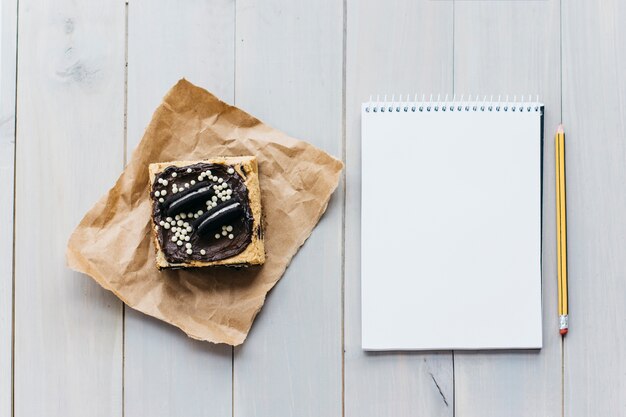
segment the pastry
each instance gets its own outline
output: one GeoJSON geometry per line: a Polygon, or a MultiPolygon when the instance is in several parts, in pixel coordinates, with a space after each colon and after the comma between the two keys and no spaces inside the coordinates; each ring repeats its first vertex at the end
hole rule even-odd
{"type": "Polygon", "coordinates": [[[265,258],[261,220],[261,204],[257,162],[254,156],[220,157],[197,161],[176,161],[149,164],[149,168],[152,226],[156,250],[156,264],[159,269],[201,267],[221,265],[234,266],[263,265],[265,258]]]}

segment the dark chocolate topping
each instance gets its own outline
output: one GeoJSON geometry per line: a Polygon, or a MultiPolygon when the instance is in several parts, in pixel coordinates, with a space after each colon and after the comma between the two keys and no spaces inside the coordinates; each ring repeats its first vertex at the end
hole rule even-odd
{"type": "Polygon", "coordinates": [[[153,203],[153,220],[158,225],[157,238],[167,261],[171,263],[186,263],[190,261],[216,261],[232,257],[240,253],[250,244],[253,231],[253,217],[249,202],[248,191],[243,178],[228,165],[200,163],[182,167],[170,166],[156,176],[151,192],[153,203]],[[226,201],[217,198],[217,206],[208,208],[206,202],[217,196],[220,190],[215,188],[225,183],[231,192],[226,201]],[[228,215],[213,216],[212,221],[203,228],[202,233],[198,233],[196,226],[200,225],[201,218],[205,219],[225,207],[236,205],[232,203],[240,203],[233,209],[227,210],[228,215]],[[189,240],[180,245],[171,239],[175,236],[174,227],[186,227],[189,240]],[[179,219],[190,226],[179,226],[175,215],[185,214],[185,219],[179,219]],[[171,216],[170,229],[160,224],[171,216]],[[201,181],[198,177],[210,169],[211,177],[204,175],[201,181]],[[161,194],[162,190],[167,190],[166,199],[163,195],[156,196],[156,190],[161,194]],[[192,253],[188,254],[186,244],[191,244],[192,253]],[[225,226],[231,226],[232,230],[222,233],[225,226]],[[222,179],[222,183],[210,178],[217,177],[222,179]],[[173,186],[184,191],[173,192],[173,186]],[[166,180],[168,185],[163,185],[159,180],[166,180]],[[205,188],[211,186],[210,191],[205,188]],[[191,219],[187,214],[192,214],[191,219]]]}

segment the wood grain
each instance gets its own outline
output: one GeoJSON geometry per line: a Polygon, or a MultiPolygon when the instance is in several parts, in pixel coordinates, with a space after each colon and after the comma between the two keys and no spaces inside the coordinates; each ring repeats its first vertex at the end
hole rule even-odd
{"type": "MultiPolygon", "coordinates": [[[[234,4],[232,0],[174,2],[165,0],[135,0],[129,3],[128,18],[128,116],[127,149],[128,156],[139,142],[154,110],[160,104],[162,96],[181,78],[185,78],[232,102],[234,93],[234,4]]],[[[126,307],[125,324],[125,416],[232,416],[232,347],[224,345],[215,345],[190,339],[177,329],[126,307]]]]}
{"type": "Polygon", "coordinates": [[[15,416],[27,416],[254,415],[404,416],[560,416],[562,400],[566,417],[626,415],[625,282],[626,132],[626,82],[621,72],[626,65],[626,5],[620,0],[519,1],[345,0],[302,1],[196,0],[175,3],[164,0],[119,2],[20,0],[17,32],[17,0],[6,0],[1,5],[0,140],[0,196],[0,251],[0,417],[11,416],[12,238],[13,150],[16,145],[15,282],[15,416]],[[454,352],[364,353],[360,347],[360,103],[371,95],[416,93],[540,94],[546,105],[544,154],[543,233],[544,348],[539,352],[454,352]],[[183,76],[293,135],[309,140],[336,156],[346,155],[346,187],[336,192],[323,219],[268,299],[245,344],[236,350],[233,370],[231,348],[192,341],[175,329],[127,308],[124,335],[120,302],[85,276],[68,271],[63,260],[67,237],[84,213],[113,184],[166,90],[183,76]],[[553,130],[560,118],[561,98],[567,145],[570,307],[570,334],[565,338],[563,364],[557,332],[554,221],[553,130]],[[126,6],[128,10],[127,138],[124,131],[126,6]],[[18,50],[17,109],[14,113],[16,41],[18,50]],[[342,249],[346,255],[342,299],[342,249]],[[560,43],[563,61],[561,90],[560,43]]]}
{"type": "Polygon", "coordinates": [[[626,67],[626,30],[623,23],[626,18],[626,3],[618,0],[588,1],[575,0],[563,2],[563,115],[566,147],[570,330],[565,340],[564,367],[565,388],[564,405],[566,416],[626,416],[626,364],[625,355],[626,329],[624,325],[626,282],[626,223],[624,219],[626,204],[626,112],[626,81],[623,74],[626,67]]]}
{"type": "Polygon", "coordinates": [[[122,168],[124,131],[124,43],[125,11],[123,2],[19,0],[16,188],[15,293],[15,416],[122,416],[122,310],[120,302],[88,277],[68,270],[65,263],[65,248],[69,235],[87,209],[112,185],[122,168]]]}
{"type": "MultiPolygon", "coordinates": [[[[332,198],[327,211],[278,284],[269,294],[246,342],[235,350],[234,373],[234,416],[341,416],[341,223],[342,193],[339,189],[332,198]]],[[[237,0],[236,91],[235,104],[268,123],[294,136],[311,142],[337,157],[341,157],[342,53],[343,14],[341,1],[272,0],[261,3],[249,0],[237,0]]]]}
{"type": "Polygon", "coordinates": [[[14,166],[15,132],[16,53],[17,43],[17,0],[10,0],[1,2],[0,10],[0,172],[0,205],[0,362],[0,417],[7,417],[12,415],[12,375],[13,359],[12,355],[13,299],[13,240],[14,166]]]}
{"type": "Polygon", "coordinates": [[[481,352],[455,352],[455,385],[457,416],[557,416],[561,410],[561,338],[558,332],[558,321],[556,287],[555,192],[554,149],[553,135],[560,120],[560,2],[556,0],[538,2],[457,2],[455,12],[455,91],[456,95],[479,92],[488,95],[510,94],[511,101],[516,94],[519,101],[521,94],[538,96],[545,104],[544,126],[543,185],[543,224],[542,269],[543,317],[543,348],[539,351],[481,352]]]}
{"type": "Polygon", "coordinates": [[[453,2],[424,0],[409,2],[396,0],[385,2],[370,0],[349,0],[347,4],[346,133],[346,151],[347,173],[345,223],[345,320],[344,324],[345,344],[345,415],[350,417],[383,416],[454,416],[453,366],[451,353],[405,352],[368,353],[361,350],[360,262],[360,103],[369,99],[370,94],[394,94],[425,93],[452,92],[453,62],[453,2]]]}

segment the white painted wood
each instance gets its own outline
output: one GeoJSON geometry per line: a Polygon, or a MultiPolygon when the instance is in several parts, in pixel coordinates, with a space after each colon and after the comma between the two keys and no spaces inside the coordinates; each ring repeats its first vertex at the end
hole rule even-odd
{"type": "Polygon", "coordinates": [[[17,35],[17,0],[10,0],[1,2],[0,10],[0,172],[0,205],[0,371],[0,417],[10,417],[12,412],[12,347],[13,285],[13,214],[15,119],[16,61],[17,35]]]}
{"type": "Polygon", "coordinates": [[[626,65],[626,29],[623,23],[626,18],[626,4],[620,0],[573,1],[563,1],[563,119],[566,137],[566,146],[570,330],[565,341],[564,365],[565,373],[564,407],[566,416],[626,416],[626,328],[625,324],[626,262],[624,256],[626,249],[626,223],[624,219],[626,204],[626,115],[624,111],[626,92],[624,69],[626,65]]]}
{"type": "Polygon", "coordinates": [[[345,415],[349,417],[384,416],[453,416],[453,364],[450,352],[402,352],[366,353],[361,350],[360,259],[360,103],[368,99],[371,94],[394,94],[452,92],[453,18],[453,3],[446,1],[404,1],[348,0],[347,5],[347,48],[346,153],[347,171],[345,229],[345,415]]]}
{"type": "Polygon", "coordinates": [[[128,21],[128,158],[141,139],[154,111],[161,102],[164,95],[180,78],[184,78],[227,101],[232,102],[234,97],[234,65],[235,53],[234,42],[235,6],[233,0],[188,0],[183,4],[166,0],[134,0],[129,2],[128,21]]]}
{"type": "MultiPolygon", "coordinates": [[[[234,374],[234,415],[242,417],[253,416],[340,416],[342,403],[341,300],[342,191],[337,189],[323,218],[294,259],[282,279],[270,293],[245,343],[235,349],[234,374]]],[[[336,157],[342,157],[342,52],[343,14],[341,1],[272,0],[260,3],[252,0],[238,0],[236,14],[236,105],[285,132],[313,143],[336,157]]]]}
{"type": "MultiPolygon", "coordinates": [[[[128,20],[128,118],[127,147],[128,157],[139,142],[156,108],[167,91],[182,77],[232,102],[234,91],[234,2],[230,0],[205,1],[195,0],[182,2],[142,0],[134,0],[129,3],[128,20]]],[[[125,417],[154,416],[232,416],[232,347],[191,340],[173,327],[126,307],[125,321],[125,417]]]]}
{"type": "Polygon", "coordinates": [[[543,245],[542,249],[543,347],[540,351],[516,352],[455,352],[455,387],[457,416],[555,416],[561,413],[561,338],[558,332],[558,322],[556,286],[556,268],[554,147],[553,136],[560,119],[560,64],[559,0],[536,2],[456,2],[455,10],[455,94],[504,94],[519,95],[538,94],[545,104],[543,172],[543,245]]]}
{"type": "MultiPolygon", "coordinates": [[[[560,101],[558,62],[559,1],[480,2],[348,0],[347,5],[346,161],[345,274],[345,416],[452,416],[455,405],[457,416],[560,415],[560,350],[555,321],[553,138],[560,101]],[[455,353],[453,374],[451,353],[363,353],[360,348],[359,223],[360,176],[359,103],[375,93],[452,92],[462,93],[539,93],[547,104],[544,164],[544,349],[539,353],[455,353]]],[[[124,159],[124,2],[20,0],[17,150],[15,416],[120,416],[122,412],[122,327],[120,303],[86,277],[66,270],[63,253],[68,236],[82,215],[119,175],[124,159]]],[[[341,309],[341,191],[337,191],[324,218],[269,298],[246,343],[236,352],[233,382],[230,377],[230,349],[188,340],[175,329],[127,309],[126,315],[126,415],[191,415],[340,415],[342,410],[341,309]],[[234,387],[234,411],[229,405],[234,387]]],[[[571,330],[565,341],[565,416],[625,415],[624,314],[624,209],[626,202],[624,83],[620,70],[626,65],[625,5],[620,0],[563,1],[563,108],[567,139],[571,330]]],[[[337,156],[341,154],[342,3],[337,0],[313,4],[273,0],[260,6],[249,0],[237,0],[237,34],[235,43],[234,0],[174,3],[131,0],[129,10],[128,150],[133,149],[165,91],[182,75],[286,131],[311,141],[337,156]]],[[[16,1],[4,1],[0,10],[2,25],[0,88],[0,194],[11,195],[13,162],[12,95],[16,1]]],[[[0,255],[0,416],[10,416],[10,322],[12,246],[3,238],[0,255]]],[[[0,205],[0,236],[11,236],[10,200],[4,197],[0,205]]]]}
{"type": "Polygon", "coordinates": [[[19,0],[19,19],[17,120],[15,282],[15,416],[107,416],[122,416],[122,334],[121,305],[114,295],[104,290],[88,277],[68,270],[65,261],[65,248],[69,235],[84,213],[113,183],[122,169],[124,113],[124,2],[19,0]]]}

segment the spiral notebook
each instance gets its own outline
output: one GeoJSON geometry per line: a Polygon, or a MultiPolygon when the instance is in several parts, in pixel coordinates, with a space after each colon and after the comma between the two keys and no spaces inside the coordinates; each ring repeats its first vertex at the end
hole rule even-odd
{"type": "Polygon", "coordinates": [[[541,267],[541,203],[543,107],[539,102],[480,102],[370,102],[362,104],[362,227],[361,246],[362,346],[365,350],[513,349],[542,347],[541,267]]]}

